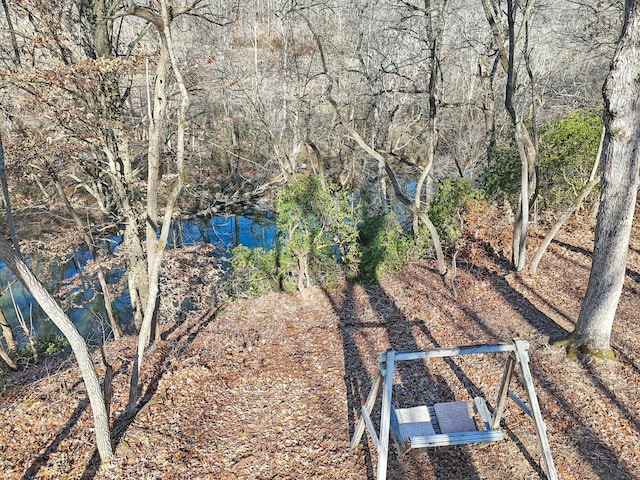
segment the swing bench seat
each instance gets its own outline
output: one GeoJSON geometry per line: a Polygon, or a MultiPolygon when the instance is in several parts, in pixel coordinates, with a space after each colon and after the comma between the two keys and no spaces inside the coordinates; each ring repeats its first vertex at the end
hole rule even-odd
{"type": "Polygon", "coordinates": [[[528,356],[529,342],[515,338],[513,343],[484,344],[422,350],[402,351],[387,350],[378,356],[378,373],[364,404],[351,441],[351,447],[356,448],[365,432],[369,433],[378,453],[376,479],[382,480],[386,479],[390,437],[394,439],[399,454],[404,454],[410,450],[420,448],[495,442],[503,439],[503,434],[499,427],[503,411],[506,405],[507,398],[511,398],[533,421],[542,456],[541,467],[549,480],[559,480],[551,453],[545,425],[535,391],[528,356]],[[482,397],[474,397],[473,406],[463,401],[444,402],[429,406],[423,405],[406,408],[397,408],[392,404],[393,376],[398,362],[414,360],[425,360],[465,355],[490,354],[506,354],[506,362],[492,413],[482,397]],[[509,386],[516,366],[520,369],[522,385],[527,393],[528,405],[510,390],[509,386]],[[371,417],[381,388],[382,393],[379,424],[377,429],[371,417]]]}
{"type": "Polygon", "coordinates": [[[491,418],[484,399],[480,397],[474,397],[476,410],[482,421],[484,429],[478,429],[469,404],[462,401],[438,403],[429,407],[424,405],[410,408],[391,408],[390,430],[396,441],[396,447],[399,454],[403,454],[414,448],[436,447],[500,441],[504,438],[501,429],[494,430],[490,428],[491,418]]]}

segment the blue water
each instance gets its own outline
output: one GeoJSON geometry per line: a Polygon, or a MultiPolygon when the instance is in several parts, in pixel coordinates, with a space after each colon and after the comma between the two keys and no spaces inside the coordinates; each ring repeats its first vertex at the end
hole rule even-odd
{"type": "MultiPolygon", "coordinates": [[[[217,216],[210,219],[196,219],[183,221],[175,225],[170,235],[169,248],[178,248],[203,242],[218,245],[224,251],[239,245],[244,245],[250,248],[261,247],[267,249],[275,247],[277,232],[274,215],[270,214],[258,214],[253,216],[217,216]]],[[[44,314],[31,295],[13,275],[2,261],[0,264],[0,288],[6,292],[0,298],[0,307],[12,327],[20,344],[26,344],[26,337],[18,325],[17,309],[25,320],[28,327],[38,337],[60,334],[57,328],[44,314]],[[16,307],[15,308],[8,287],[10,285],[16,307]]],[[[102,336],[102,329],[100,319],[106,319],[102,297],[94,294],[95,285],[86,283],[90,280],[86,279],[80,285],[72,290],[71,306],[64,307],[66,312],[82,334],[86,336],[102,336]]],[[[81,272],[91,256],[87,249],[76,248],[67,258],[60,260],[45,259],[39,256],[32,256],[26,260],[34,273],[42,282],[45,277],[49,278],[45,285],[49,291],[55,294],[55,290],[62,283],[81,272]]],[[[126,324],[131,318],[131,309],[128,296],[124,295],[114,301],[114,309],[122,324],[126,324]]],[[[122,237],[113,237],[102,247],[111,251],[118,248],[122,237]]],[[[115,283],[124,272],[111,270],[106,278],[109,283],[115,283]]]]}

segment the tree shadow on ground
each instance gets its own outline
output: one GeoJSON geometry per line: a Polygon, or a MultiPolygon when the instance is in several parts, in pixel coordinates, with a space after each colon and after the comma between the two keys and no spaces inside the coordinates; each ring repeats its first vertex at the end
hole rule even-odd
{"type": "Polygon", "coordinates": [[[46,465],[49,460],[51,455],[56,451],[60,444],[69,434],[78,421],[79,418],[89,405],[89,399],[83,399],[78,404],[74,410],[70,418],[62,429],[57,434],[51,443],[47,447],[44,452],[37,456],[29,468],[23,473],[22,480],[30,480],[36,477],[41,468],[46,465]]]}
{"type": "MultiPolygon", "coordinates": [[[[581,455],[601,478],[632,479],[633,475],[621,465],[617,454],[600,437],[595,429],[581,417],[580,413],[572,403],[552,381],[533,369],[532,373],[539,387],[545,390],[557,403],[569,418],[574,430],[582,433],[573,440],[581,455]],[[599,453],[594,456],[594,450],[599,453]]],[[[504,276],[496,275],[480,265],[470,264],[466,268],[482,278],[489,279],[494,288],[514,310],[518,312],[526,322],[541,334],[549,337],[549,342],[567,337],[569,332],[548,316],[520,292],[511,285],[504,276]]],[[[636,415],[602,382],[595,371],[582,360],[583,368],[603,395],[630,420],[637,419],[636,415]]],[[[466,316],[485,332],[495,338],[499,338],[499,333],[481,319],[481,315],[468,306],[460,305],[466,316]]],[[[487,249],[487,253],[497,261],[505,261],[500,256],[487,249]]],[[[590,254],[585,250],[566,245],[585,254],[590,254]]]]}
{"type": "MultiPolygon", "coordinates": [[[[147,364],[154,353],[157,357],[149,367],[154,367],[154,372],[147,382],[143,393],[133,414],[124,411],[114,419],[111,432],[112,442],[115,451],[130,426],[150,402],[156,393],[161,380],[170,367],[171,362],[186,350],[200,332],[204,330],[218,315],[220,311],[219,307],[214,307],[202,315],[194,317],[181,323],[177,322],[163,332],[162,337],[162,343],[150,349],[147,354],[147,364]]],[[[100,460],[96,451],[91,461],[80,478],[80,480],[90,480],[94,478],[100,465],[100,460]]]]}

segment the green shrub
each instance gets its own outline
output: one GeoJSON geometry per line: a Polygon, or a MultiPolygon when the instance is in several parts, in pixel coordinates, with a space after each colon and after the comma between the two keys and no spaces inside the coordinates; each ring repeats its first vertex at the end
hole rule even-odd
{"type": "MultiPolygon", "coordinates": [[[[69,352],[69,344],[66,338],[61,334],[50,334],[35,338],[35,346],[38,356],[43,357],[67,353],[69,352]]],[[[34,359],[32,345],[27,344],[24,348],[17,351],[18,359],[18,363],[28,363],[34,359]]]]}
{"type": "Polygon", "coordinates": [[[539,186],[545,209],[562,207],[570,203],[587,182],[599,147],[602,126],[601,109],[590,109],[571,112],[559,119],[552,120],[545,125],[540,134],[540,163],[539,186]]]}
{"type": "Polygon", "coordinates": [[[517,148],[512,138],[500,136],[497,140],[495,145],[489,150],[489,161],[481,176],[481,188],[487,197],[499,203],[509,202],[514,209],[517,205],[518,198],[520,191],[521,163],[517,148]]]}
{"type": "Polygon", "coordinates": [[[279,260],[281,279],[287,279],[293,275],[298,281],[302,277],[307,281],[326,283],[327,279],[335,280],[335,274],[340,271],[356,271],[360,256],[358,237],[358,225],[360,221],[360,206],[356,204],[351,194],[334,186],[326,188],[319,177],[300,175],[289,181],[275,201],[275,207],[280,238],[279,260]]]}
{"type": "Polygon", "coordinates": [[[417,259],[428,251],[432,245],[426,228],[421,228],[416,241],[412,236],[405,233],[395,214],[387,213],[367,217],[363,222],[360,229],[360,237],[362,244],[362,257],[360,265],[360,276],[363,281],[374,284],[382,274],[398,271],[407,263],[417,259]]]}
{"type": "Polygon", "coordinates": [[[429,207],[428,213],[431,220],[439,234],[443,248],[452,248],[462,233],[462,215],[467,211],[469,203],[477,200],[481,198],[481,192],[467,179],[458,177],[454,178],[446,179],[438,183],[437,189],[433,201],[429,207]]]}
{"type": "Polygon", "coordinates": [[[232,298],[244,296],[259,296],[275,290],[290,292],[298,288],[300,275],[308,275],[308,280],[331,287],[356,270],[360,257],[358,238],[358,225],[360,221],[360,207],[356,205],[351,194],[336,187],[325,187],[318,176],[297,176],[286,184],[273,205],[277,214],[278,244],[273,250],[255,249],[240,246],[232,249],[230,262],[232,269],[225,283],[225,292],[232,298]]]}
{"type": "MultiPolygon", "coordinates": [[[[570,203],[588,180],[599,145],[602,126],[601,109],[588,109],[568,113],[561,118],[550,120],[539,131],[539,145],[538,192],[537,205],[540,211],[549,211],[561,208],[570,203]]],[[[489,153],[489,163],[481,176],[481,186],[487,197],[499,202],[506,200],[511,203],[512,207],[516,209],[520,190],[521,163],[515,143],[511,137],[500,136],[489,153]]]]}
{"type": "Polygon", "coordinates": [[[262,248],[256,248],[252,249],[242,245],[240,245],[231,250],[231,254],[230,263],[232,268],[225,282],[225,291],[231,298],[250,297],[254,297],[264,295],[276,289],[278,284],[278,270],[276,260],[276,251],[262,248]]]}

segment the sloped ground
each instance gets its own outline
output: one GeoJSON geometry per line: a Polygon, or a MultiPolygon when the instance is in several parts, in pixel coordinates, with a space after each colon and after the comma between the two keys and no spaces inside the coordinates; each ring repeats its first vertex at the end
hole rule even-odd
{"type": "MultiPolygon", "coordinates": [[[[191,317],[165,334],[165,341],[152,354],[147,372],[147,401],[135,420],[125,428],[117,420],[124,404],[133,343],[130,339],[108,348],[108,357],[116,369],[113,415],[116,420],[117,455],[112,464],[94,471],[90,413],[76,367],[69,361],[34,372],[7,379],[24,386],[0,397],[0,477],[8,479],[46,478],[147,479],[372,479],[377,457],[371,441],[363,441],[355,452],[348,448],[359,408],[376,373],[376,355],[387,348],[411,349],[512,340],[516,335],[531,342],[531,365],[556,464],[562,479],[640,479],[640,364],[639,327],[640,235],[634,231],[624,293],[616,320],[614,338],[617,362],[595,361],[589,357],[567,360],[561,347],[550,346],[550,341],[567,334],[576,319],[589,272],[591,233],[571,227],[551,246],[537,277],[508,273],[496,252],[500,252],[503,235],[497,231],[474,231],[483,241],[469,241],[464,247],[465,264],[459,261],[454,290],[437,275],[429,262],[408,266],[403,272],[383,279],[379,286],[350,285],[338,290],[313,289],[307,301],[296,295],[273,295],[228,306],[220,312],[191,317]]],[[[510,400],[504,420],[505,440],[482,446],[453,447],[415,451],[401,458],[390,455],[389,479],[540,479],[538,446],[531,421],[510,400]]],[[[480,391],[493,406],[504,358],[487,355],[421,363],[398,369],[396,400],[406,406],[452,399],[464,400],[480,391]]]]}

